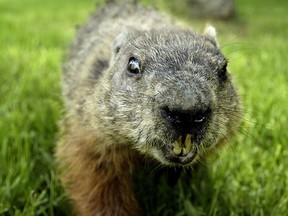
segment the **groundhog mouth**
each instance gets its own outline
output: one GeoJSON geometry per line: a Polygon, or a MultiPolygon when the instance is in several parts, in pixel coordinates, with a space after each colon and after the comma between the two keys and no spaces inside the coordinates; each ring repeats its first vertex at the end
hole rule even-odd
{"type": "Polygon", "coordinates": [[[183,134],[171,145],[173,146],[163,146],[162,149],[163,155],[164,153],[164,158],[170,163],[174,165],[187,165],[191,163],[194,160],[197,155],[198,151],[195,144],[193,144],[192,139],[192,135],[190,134],[183,134]]]}

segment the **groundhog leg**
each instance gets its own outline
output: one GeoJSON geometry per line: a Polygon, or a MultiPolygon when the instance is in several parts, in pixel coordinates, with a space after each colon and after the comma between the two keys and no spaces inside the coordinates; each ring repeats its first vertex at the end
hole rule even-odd
{"type": "Polygon", "coordinates": [[[76,132],[72,136],[66,135],[58,145],[56,156],[62,171],[62,179],[69,194],[74,202],[77,215],[88,216],[115,216],[138,215],[138,207],[130,184],[131,158],[131,149],[129,153],[126,149],[111,147],[103,152],[96,152],[91,150],[98,144],[96,140],[87,134],[80,134],[76,132]]]}

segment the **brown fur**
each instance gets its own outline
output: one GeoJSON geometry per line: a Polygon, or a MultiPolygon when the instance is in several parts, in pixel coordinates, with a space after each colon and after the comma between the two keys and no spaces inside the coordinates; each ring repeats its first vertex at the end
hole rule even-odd
{"type": "Polygon", "coordinates": [[[69,194],[74,201],[76,214],[88,216],[93,215],[105,215],[109,216],[120,215],[138,215],[138,205],[133,195],[130,179],[131,164],[135,155],[127,148],[123,149],[112,147],[101,152],[91,151],[99,143],[89,130],[84,127],[80,128],[66,121],[65,126],[65,130],[69,129],[68,133],[64,132],[62,139],[57,150],[57,158],[61,158],[62,172],[62,180],[67,189],[69,194]]]}

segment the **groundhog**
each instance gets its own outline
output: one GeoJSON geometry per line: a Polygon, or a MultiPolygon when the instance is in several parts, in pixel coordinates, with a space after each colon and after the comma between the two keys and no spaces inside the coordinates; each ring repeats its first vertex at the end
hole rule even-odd
{"type": "Polygon", "coordinates": [[[114,4],[109,3],[98,8],[93,16],[79,31],[76,39],[72,44],[64,65],[63,82],[63,94],[67,112],[61,123],[61,138],[57,144],[56,155],[65,189],[73,202],[76,214],[85,216],[98,215],[112,216],[141,215],[140,211],[131,186],[131,175],[136,164],[151,160],[169,167],[191,167],[216,149],[235,132],[240,118],[240,105],[239,98],[227,69],[228,60],[222,54],[215,39],[216,31],[209,25],[202,35],[175,23],[165,16],[152,9],[132,3],[114,4]]]}

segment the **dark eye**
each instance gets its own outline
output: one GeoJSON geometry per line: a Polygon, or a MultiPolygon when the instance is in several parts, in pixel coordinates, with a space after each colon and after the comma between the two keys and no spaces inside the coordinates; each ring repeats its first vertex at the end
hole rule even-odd
{"type": "Polygon", "coordinates": [[[222,68],[218,71],[218,77],[220,81],[224,81],[227,80],[227,63],[225,63],[222,68]]]}
{"type": "Polygon", "coordinates": [[[133,75],[137,75],[140,74],[141,70],[140,72],[140,61],[134,57],[131,57],[129,60],[127,67],[128,72],[133,75]]]}

